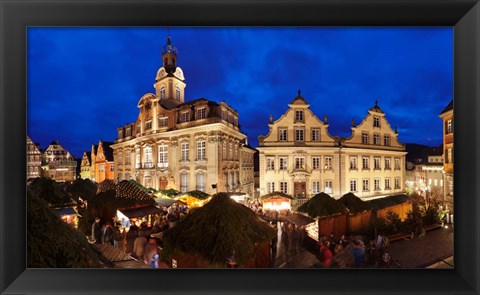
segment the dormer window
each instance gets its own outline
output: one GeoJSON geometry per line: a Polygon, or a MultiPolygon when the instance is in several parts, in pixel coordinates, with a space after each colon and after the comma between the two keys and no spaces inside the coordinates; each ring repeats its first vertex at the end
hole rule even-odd
{"type": "Polygon", "coordinates": [[[141,128],[140,124],[138,124],[136,129],[136,133],[139,134],[141,132],[141,128]]]}
{"type": "Polygon", "coordinates": [[[164,127],[168,126],[168,117],[159,117],[158,120],[158,126],[160,127],[164,127]]]}
{"type": "Polygon", "coordinates": [[[373,127],[377,127],[380,128],[380,118],[378,117],[374,117],[373,120],[373,127]]]}
{"type": "Polygon", "coordinates": [[[145,124],[145,130],[150,130],[152,127],[152,121],[150,120],[151,121],[147,121],[145,124]]]}
{"type": "Polygon", "coordinates": [[[304,114],[303,110],[296,110],[295,113],[295,122],[304,122],[304,114]]]}
{"type": "Polygon", "coordinates": [[[206,108],[204,107],[197,109],[196,119],[198,120],[201,119],[205,119],[206,117],[206,108]]]}
{"type": "Polygon", "coordinates": [[[119,130],[118,133],[118,137],[119,139],[123,138],[123,130],[119,130]]]}
{"type": "Polygon", "coordinates": [[[131,131],[130,127],[126,129],[125,136],[127,137],[131,136],[131,131]]]}
{"type": "Polygon", "coordinates": [[[190,121],[189,120],[189,112],[187,111],[182,113],[181,112],[180,121],[181,123],[186,122],[190,121]]]}

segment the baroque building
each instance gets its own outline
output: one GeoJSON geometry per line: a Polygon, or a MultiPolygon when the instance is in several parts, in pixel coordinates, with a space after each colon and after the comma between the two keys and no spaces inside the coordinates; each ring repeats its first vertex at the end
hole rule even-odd
{"type": "Polygon", "coordinates": [[[90,178],[91,180],[99,183],[107,179],[111,180],[115,180],[114,159],[112,145],[114,144],[111,142],[107,142],[100,140],[98,145],[92,145],[91,155],[90,178]]]}
{"type": "Polygon", "coordinates": [[[299,91],[297,96],[288,104],[289,109],[277,120],[270,119],[268,135],[259,137],[259,158],[260,190],[261,194],[265,194],[278,191],[301,198],[310,197],[320,192],[324,192],[336,198],[340,197],[349,192],[354,192],[359,198],[367,199],[405,193],[405,146],[398,142],[398,133],[390,127],[384,113],[377,105],[368,110],[368,114],[360,124],[355,126],[352,120],[352,135],[347,138],[333,137],[328,130],[328,116],[322,121],[309,109],[309,105],[299,91]]]}
{"type": "Polygon", "coordinates": [[[444,159],[443,163],[444,173],[444,192],[446,199],[445,199],[448,204],[453,207],[453,202],[454,192],[453,187],[454,179],[454,161],[454,122],[453,103],[453,99],[450,102],[440,114],[439,116],[443,122],[443,153],[444,159]]]}
{"type": "Polygon", "coordinates": [[[85,179],[91,179],[91,168],[92,164],[91,155],[93,153],[85,151],[84,152],[81,160],[80,171],[80,178],[85,179]]]}
{"type": "Polygon", "coordinates": [[[36,178],[41,176],[42,157],[42,153],[40,149],[38,144],[34,143],[28,135],[27,136],[27,173],[26,177],[27,179],[36,178]]]}
{"type": "Polygon", "coordinates": [[[76,171],[77,163],[73,156],[57,141],[53,141],[45,150],[42,155],[42,175],[50,178],[56,181],[61,182],[65,182],[74,181],[76,177],[76,171]]]}
{"type": "Polygon", "coordinates": [[[145,186],[157,189],[176,189],[183,192],[198,190],[211,194],[220,191],[254,193],[253,156],[255,150],[246,144],[246,136],[240,132],[238,113],[224,102],[218,103],[202,98],[185,101],[185,78],[182,70],[177,64],[178,52],[168,36],[167,43],[162,49],[162,65],[157,72],[154,85],[155,93],[148,93],[142,96],[138,102],[139,114],[135,122],[118,128],[118,136],[113,145],[115,164],[115,172],[118,180],[133,179],[145,186]]]}

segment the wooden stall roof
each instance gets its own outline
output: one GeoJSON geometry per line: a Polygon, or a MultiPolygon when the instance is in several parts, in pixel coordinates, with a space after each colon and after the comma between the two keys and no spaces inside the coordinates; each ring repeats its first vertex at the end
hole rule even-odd
{"type": "Polygon", "coordinates": [[[94,244],[95,249],[107,260],[113,264],[117,268],[150,268],[145,264],[133,258],[133,257],[117,248],[109,244],[94,244]]]}
{"type": "Polygon", "coordinates": [[[126,209],[120,210],[123,214],[129,218],[133,218],[146,216],[151,214],[160,213],[161,211],[160,209],[154,206],[143,206],[145,207],[141,207],[126,209]]]}
{"type": "Polygon", "coordinates": [[[287,215],[283,217],[282,218],[289,222],[298,226],[304,226],[309,224],[315,221],[315,220],[304,215],[297,213],[292,213],[294,214],[287,215]]]}

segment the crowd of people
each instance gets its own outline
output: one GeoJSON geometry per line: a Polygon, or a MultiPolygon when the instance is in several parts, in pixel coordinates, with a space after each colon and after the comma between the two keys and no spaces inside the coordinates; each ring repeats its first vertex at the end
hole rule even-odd
{"type": "Polygon", "coordinates": [[[354,237],[346,238],[344,234],[338,238],[332,232],[328,236],[324,235],[321,236],[318,242],[319,248],[319,266],[322,268],[344,268],[348,267],[359,268],[367,268],[388,267],[387,261],[384,261],[384,255],[388,246],[388,240],[386,237],[378,236],[377,240],[370,240],[366,246],[360,237],[354,237]]]}
{"type": "Polygon", "coordinates": [[[153,223],[149,225],[146,221],[138,222],[134,220],[107,220],[102,225],[101,220],[98,216],[92,226],[92,231],[91,240],[96,244],[109,244],[119,249],[153,268],[165,267],[166,265],[160,262],[162,242],[161,238],[164,231],[172,227],[189,213],[188,207],[184,205],[173,205],[169,207],[162,206],[159,213],[154,215],[152,219],[153,223]]]}

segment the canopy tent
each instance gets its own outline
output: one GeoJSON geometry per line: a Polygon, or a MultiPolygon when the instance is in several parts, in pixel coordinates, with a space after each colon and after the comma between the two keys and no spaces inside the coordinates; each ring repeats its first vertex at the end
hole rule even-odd
{"type": "Polygon", "coordinates": [[[323,192],[316,195],[309,200],[298,208],[298,211],[306,213],[313,218],[320,217],[335,216],[333,215],[343,214],[347,212],[347,210],[344,204],[338,201],[323,192]]]}
{"type": "Polygon", "coordinates": [[[173,257],[185,256],[194,257],[200,257],[202,261],[207,261],[216,265],[225,265],[227,257],[235,256],[236,262],[240,265],[244,265],[254,256],[257,261],[261,259],[262,255],[254,254],[262,243],[267,243],[266,254],[268,258],[268,244],[275,235],[273,228],[265,222],[261,221],[255,213],[245,206],[234,201],[226,193],[220,193],[213,196],[211,200],[204,206],[195,210],[176,225],[164,233],[165,250],[173,257]]]}
{"type": "Polygon", "coordinates": [[[158,207],[159,206],[164,206],[169,207],[176,203],[184,205],[187,204],[179,200],[171,199],[160,198],[156,198],[155,201],[158,207]]]}

